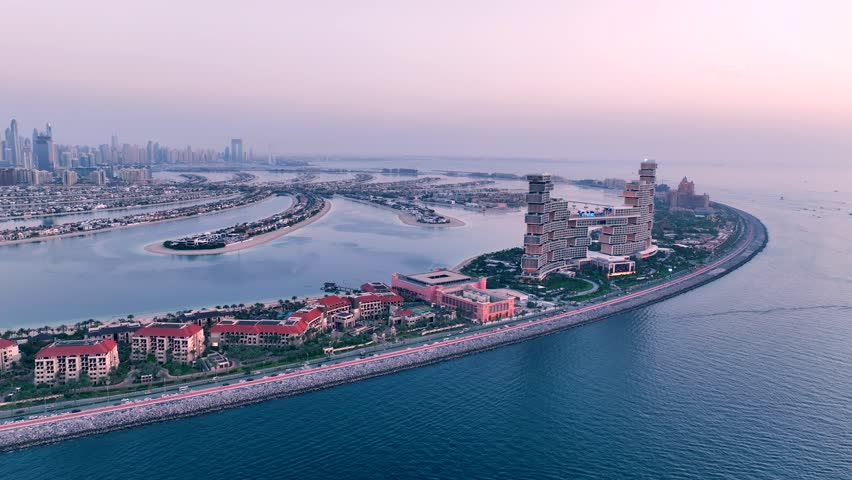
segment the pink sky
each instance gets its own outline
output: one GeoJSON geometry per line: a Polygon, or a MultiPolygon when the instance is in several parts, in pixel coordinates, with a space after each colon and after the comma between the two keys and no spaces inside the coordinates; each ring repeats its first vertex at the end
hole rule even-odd
{"type": "Polygon", "coordinates": [[[114,131],[127,141],[221,146],[232,136],[241,136],[261,150],[270,147],[278,152],[518,155],[557,157],[690,156],[701,159],[719,156],[813,158],[845,162],[852,150],[852,2],[721,1],[550,1],[240,1],[40,1],[6,0],[0,20],[5,45],[0,52],[0,123],[15,116],[25,130],[52,120],[60,142],[104,143],[114,131]]]}

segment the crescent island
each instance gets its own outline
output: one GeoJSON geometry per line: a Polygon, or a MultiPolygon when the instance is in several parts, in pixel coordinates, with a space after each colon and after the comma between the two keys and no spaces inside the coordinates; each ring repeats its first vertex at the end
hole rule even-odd
{"type": "Polygon", "coordinates": [[[178,255],[207,255],[220,254],[252,248],[293,232],[318,220],[331,210],[331,201],[311,193],[295,193],[295,204],[280,213],[252,222],[239,224],[212,232],[194,235],[173,241],[166,241],[145,246],[145,250],[152,253],[178,255]]]}

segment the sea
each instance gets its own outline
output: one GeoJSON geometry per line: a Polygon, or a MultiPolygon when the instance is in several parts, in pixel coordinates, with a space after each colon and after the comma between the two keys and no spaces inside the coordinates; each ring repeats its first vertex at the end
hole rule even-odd
{"type": "MultiPolygon", "coordinates": [[[[230,479],[284,478],[563,479],[837,479],[852,478],[852,273],[852,193],[848,185],[849,167],[839,165],[801,169],[765,163],[688,164],[658,159],[661,180],[674,185],[686,174],[715,200],[749,211],[766,223],[770,239],[767,248],[749,263],[721,279],[661,303],[553,335],[425,367],[285,399],[8,453],[0,454],[0,478],[127,479],[215,478],[230,479]]],[[[315,293],[325,280],[355,286],[369,280],[387,281],[394,271],[412,272],[453,265],[478,253],[519,245],[523,229],[521,211],[484,214],[455,207],[444,211],[468,224],[459,228],[429,229],[404,225],[391,212],[337,198],[323,220],[257,248],[225,255],[186,258],[148,254],[141,247],[173,236],[210,230],[284,209],[290,200],[284,196],[238,210],[155,226],[0,249],[0,328],[12,328],[283,297],[315,293]]],[[[583,161],[407,158],[327,161],[327,166],[527,173],[544,170],[571,178],[633,178],[639,161],[583,161]]],[[[615,203],[617,192],[561,185],[557,193],[579,203],[615,203]]]]}

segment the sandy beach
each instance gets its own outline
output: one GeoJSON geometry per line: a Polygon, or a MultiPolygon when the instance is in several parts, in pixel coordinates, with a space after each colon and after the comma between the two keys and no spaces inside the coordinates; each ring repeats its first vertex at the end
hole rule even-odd
{"type": "Polygon", "coordinates": [[[324,217],[330,210],[332,205],[330,200],[324,198],[324,207],[317,215],[291,226],[256,236],[244,241],[227,245],[223,248],[210,250],[175,250],[164,247],[162,241],[144,246],[144,250],[151,253],[162,254],[191,256],[200,255],[212,255],[223,254],[248,249],[266,243],[283,236],[296,231],[324,217]]]}
{"type": "Polygon", "coordinates": [[[480,256],[482,256],[482,254],[478,254],[480,255],[475,255],[468,258],[464,260],[458,264],[454,266],[451,270],[456,271],[460,271],[466,266],[474,260],[480,256]]]}

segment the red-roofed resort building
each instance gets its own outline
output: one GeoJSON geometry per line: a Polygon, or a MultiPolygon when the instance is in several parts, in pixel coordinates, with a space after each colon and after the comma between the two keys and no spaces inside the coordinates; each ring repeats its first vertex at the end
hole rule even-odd
{"type": "Polygon", "coordinates": [[[19,347],[17,343],[6,339],[0,338],[0,372],[6,372],[11,368],[13,364],[20,362],[21,357],[19,347]]]}
{"type": "Polygon", "coordinates": [[[110,371],[119,365],[117,344],[114,340],[92,339],[72,340],[57,341],[50,345],[41,349],[36,355],[34,380],[35,384],[46,384],[63,383],[79,379],[84,373],[95,383],[108,376],[110,371]]]}
{"type": "Polygon", "coordinates": [[[365,320],[375,320],[382,319],[389,316],[391,306],[401,306],[404,301],[403,297],[394,293],[389,292],[387,293],[371,293],[358,295],[353,298],[358,310],[358,318],[365,320]]]}
{"type": "Polygon", "coordinates": [[[136,331],[131,338],[131,359],[136,360],[145,360],[149,354],[153,354],[159,363],[165,363],[169,361],[174,361],[182,363],[188,363],[193,361],[202,354],[205,348],[204,343],[205,339],[204,332],[201,326],[189,323],[152,323],[136,331]]]}
{"type": "Polygon", "coordinates": [[[303,343],[308,326],[307,322],[293,317],[283,320],[224,320],[210,328],[211,346],[216,347],[227,345],[273,346],[295,345],[303,343]]]}

